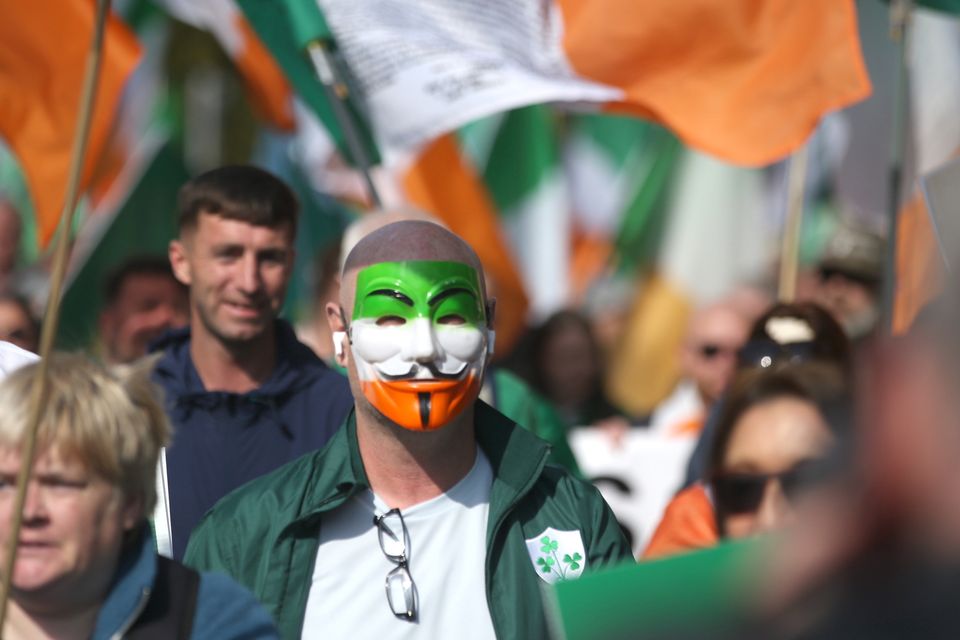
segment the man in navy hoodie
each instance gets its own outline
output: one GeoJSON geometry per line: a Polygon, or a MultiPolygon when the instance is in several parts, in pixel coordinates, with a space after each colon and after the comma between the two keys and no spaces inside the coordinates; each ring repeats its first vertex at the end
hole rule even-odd
{"type": "Polygon", "coordinates": [[[231,490],[325,444],[347,415],[353,402],[346,378],[328,368],[310,349],[297,340],[290,325],[278,318],[292,269],[298,205],[295,196],[283,182],[267,172],[251,166],[227,166],[207,172],[183,185],[178,196],[179,233],[168,249],[174,275],[189,288],[190,327],[164,335],[152,348],[162,351],[153,379],[164,388],[166,409],[174,427],[173,442],[162,457],[158,482],[159,496],[155,525],[161,553],[182,558],[190,533],[205,512],[231,490]]]}

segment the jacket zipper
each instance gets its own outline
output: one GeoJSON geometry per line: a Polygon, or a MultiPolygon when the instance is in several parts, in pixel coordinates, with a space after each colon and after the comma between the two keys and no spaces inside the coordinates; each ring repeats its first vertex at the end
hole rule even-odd
{"type": "Polygon", "coordinates": [[[127,633],[145,609],[151,594],[151,587],[144,587],[137,605],[131,614],[121,626],[110,638],[110,640],[121,640],[127,633]]]}
{"type": "Polygon", "coordinates": [[[487,603],[495,633],[498,638],[502,637],[499,631],[500,627],[496,619],[496,611],[492,601],[492,572],[490,564],[490,551],[500,536],[503,524],[510,513],[536,483],[540,476],[546,463],[548,455],[544,455],[537,466],[537,470],[532,474],[531,478],[517,493],[514,498],[501,513],[493,529],[486,549],[485,568],[486,595],[487,603]]]}

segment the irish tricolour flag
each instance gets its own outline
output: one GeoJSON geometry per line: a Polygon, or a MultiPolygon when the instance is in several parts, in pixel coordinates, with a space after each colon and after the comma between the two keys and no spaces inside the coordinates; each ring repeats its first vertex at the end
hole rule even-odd
{"type": "MultiPolygon", "coordinates": [[[[854,0],[457,0],[416,0],[319,0],[342,56],[354,77],[374,133],[388,159],[392,152],[408,151],[478,118],[532,104],[555,102],[578,104],[589,103],[659,121],[675,132],[685,143],[738,164],[761,165],[782,158],[804,141],[823,114],[865,98],[870,90],[857,35],[854,0]]],[[[318,0],[240,0],[257,32],[275,31],[280,13],[263,8],[318,0]]]]}

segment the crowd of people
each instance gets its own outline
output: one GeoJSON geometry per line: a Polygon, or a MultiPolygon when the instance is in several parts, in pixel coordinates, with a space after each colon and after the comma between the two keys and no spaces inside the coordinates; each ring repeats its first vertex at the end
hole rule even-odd
{"type": "Polygon", "coordinates": [[[35,360],[40,327],[32,304],[15,285],[15,259],[0,262],[8,281],[0,304],[0,525],[0,544],[16,552],[3,638],[240,638],[391,637],[547,638],[555,633],[543,604],[545,588],[616,566],[663,561],[737,540],[770,539],[756,583],[768,585],[739,621],[733,637],[905,637],[952,637],[957,623],[951,607],[960,556],[960,512],[951,501],[960,447],[954,423],[960,354],[947,338],[958,307],[947,297],[921,316],[909,337],[885,341],[877,328],[882,241],[850,230],[836,237],[795,302],[775,302],[761,292],[732,294],[694,312],[676,356],[681,375],[673,391],[646,415],[633,415],[608,396],[603,378],[610,351],[582,310],[562,310],[532,331],[513,357],[497,351],[495,306],[480,259],[468,244],[423,212],[400,211],[365,213],[334,247],[318,257],[314,315],[296,327],[280,316],[293,267],[299,203],[285,182],[255,166],[228,166],[204,173],[182,186],[177,203],[178,234],[165,256],[137,256],[120,265],[105,283],[98,343],[89,353],[50,355],[34,459],[24,460],[40,366],[35,360]],[[689,440],[693,453],[649,543],[637,557],[613,511],[583,473],[567,438],[574,426],[606,433],[613,447],[629,432],[689,440]],[[17,476],[25,463],[32,466],[21,515],[16,509],[17,476]]]}

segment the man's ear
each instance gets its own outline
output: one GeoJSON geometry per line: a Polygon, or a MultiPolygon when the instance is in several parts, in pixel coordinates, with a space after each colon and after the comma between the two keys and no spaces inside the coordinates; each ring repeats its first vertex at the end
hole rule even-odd
{"type": "Polygon", "coordinates": [[[182,241],[178,239],[173,239],[168,246],[168,254],[172,270],[176,279],[186,286],[190,286],[192,282],[191,273],[187,248],[182,241]]]}
{"type": "Polygon", "coordinates": [[[328,325],[331,330],[334,349],[334,355],[336,363],[343,367],[347,367],[347,357],[345,351],[344,343],[348,341],[347,329],[340,305],[334,302],[327,302],[325,308],[327,317],[328,325]]]}

